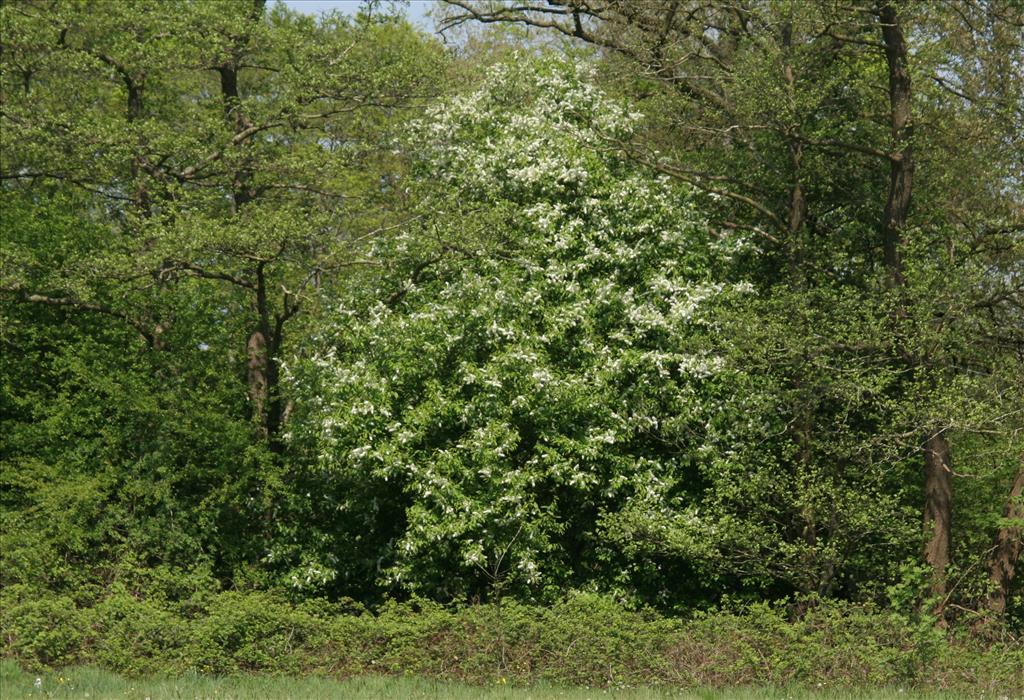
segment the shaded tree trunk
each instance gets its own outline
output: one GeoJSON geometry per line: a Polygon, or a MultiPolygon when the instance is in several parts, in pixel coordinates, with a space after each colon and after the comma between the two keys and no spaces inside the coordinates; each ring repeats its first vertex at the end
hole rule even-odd
{"type": "MultiPolygon", "coordinates": [[[[220,80],[225,120],[233,127],[235,136],[241,134],[251,127],[252,123],[247,117],[242,109],[238,83],[238,58],[233,58],[216,67],[220,80]]],[[[232,196],[233,208],[236,213],[249,202],[256,198],[256,194],[251,183],[253,174],[251,169],[247,167],[240,167],[234,172],[232,182],[232,196]]]]}
{"type": "Polygon", "coordinates": [[[883,2],[878,11],[888,70],[890,113],[890,133],[893,150],[889,155],[890,169],[889,187],[882,223],[882,237],[884,262],[889,275],[889,283],[894,287],[902,287],[905,281],[901,253],[902,235],[911,203],[914,166],[912,138],[913,130],[911,97],[912,91],[908,62],[908,50],[895,8],[890,2],[883,2]]]}
{"type": "MultiPolygon", "coordinates": [[[[259,260],[255,265],[252,284],[246,286],[254,295],[257,322],[247,341],[247,388],[254,421],[261,436],[275,453],[281,448],[278,436],[283,415],[279,385],[279,370],[277,357],[281,347],[284,324],[297,309],[297,304],[290,309],[287,304],[283,315],[275,316],[273,324],[267,285],[266,260],[259,260]]],[[[243,108],[239,84],[239,73],[247,35],[234,36],[234,46],[228,58],[213,67],[219,77],[224,118],[233,132],[238,147],[246,147],[247,141],[243,137],[254,125],[243,108]]],[[[253,168],[243,160],[242,164],[232,173],[231,192],[233,209],[236,214],[257,198],[259,193],[253,184],[253,168]]],[[[249,19],[254,22],[261,21],[266,0],[253,0],[249,19]]]]}
{"type": "MultiPolygon", "coordinates": [[[[143,175],[144,165],[144,152],[147,145],[144,137],[140,135],[136,151],[131,164],[131,175],[133,183],[132,199],[138,213],[145,218],[151,216],[152,210],[149,191],[143,175]]],[[[123,78],[127,92],[127,122],[136,122],[141,120],[144,114],[143,91],[143,79],[130,76],[125,71],[123,78]]]]}
{"type": "MultiPolygon", "coordinates": [[[[988,599],[988,608],[999,615],[1005,612],[1016,567],[1024,547],[1024,529],[1016,525],[1008,524],[1000,529],[996,538],[996,545],[990,561],[990,579],[994,587],[988,599]]],[[[1024,466],[1017,473],[1011,488],[1008,500],[1003,513],[1004,518],[1014,521],[1019,521],[1024,518],[1024,466]]]]}
{"type": "MultiPolygon", "coordinates": [[[[932,594],[944,599],[946,593],[945,573],[950,562],[951,540],[951,509],[950,454],[948,442],[939,432],[928,438],[925,444],[924,489],[924,528],[927,539],[924,549],[924,560],[932,569],[932,594]]],[[[941,600],[937,612],[941,612],[941,600]]]]}
{"type": "MultiPolygon", "coordinates": [[[[799,242],[795,240],[799,235],[807,216],[807,203],[801,180],[801,171],[803,156],[803,145],[799,137],[799,125],[791,124],[786,127],[786,143],[789,151],[792,181],[787,214],[787,231],[792,245],[797,246],[798,252],[802,255],[799,242]]],[[[791,22],[785,22],[782,28],[781,41],[784,53],[782,72],[786,86],[787,98],[794,120],[797,109],[796,96],[796,78],[791,59],[793,44],[793,31],[791,22]]]]}
{"type": "MultiPolygon", "coordinates": [[[[907,44],[894,3],[882,0],[877,8],[888,72],[888,83],[891,150],[888,156],[890,167],[888,192],[881,225],[883,256],[888,285],[902,297],[897,302],[897,317],[906,318],[905,300],[902,296],[906,281],[901,251],[903,236],[912,199],[914,168],[912,101],[912,88],[907,44]]],[[[946,592],[945,576],[950,557],[952,506],[949,462],[950,448],[947,439],[939,432],[931,431],[924,441],[924,527],[928,538],[924,548],[924,560],[932,569],[932,593],[942,598],[946,592]]],[[[904,349],[902,354],[911,371],[920,366],[920,360],[904,349]]]]}
{"type": "Polygon", "coordinates": [[[284,324],[288,316],[276,316],[275,323],[271,324],[271,314],[266,282],[265,263],[260,261],[255,268],[255,299],[258,318],[257,329],[251,333],[247,346],[248,364],[248,389],[253,408],[253,417],[257,424],[261,435],[267,442],[273,452],[277,452],[280,448],[278,437],[282,413],[278,362],[277,357],[280,350],[284,324]]]}

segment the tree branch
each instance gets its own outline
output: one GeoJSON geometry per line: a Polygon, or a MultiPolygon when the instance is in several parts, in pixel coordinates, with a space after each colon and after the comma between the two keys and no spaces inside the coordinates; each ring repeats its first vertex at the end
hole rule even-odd
{"type": "Polygon", "coordinates": [[[19,301],[26,303],[73,308],[78,310],[101,314],[120,320],[130,326],[142,336],[150,347],[155,347],[156,339],[155,334],[147,325],[127,314],[104,305],[93,302],[88,302],[68,297],[57,297],[29,292],[21,288],[6,288],[0,288],[0,292],[12,295],[19,301]]]}

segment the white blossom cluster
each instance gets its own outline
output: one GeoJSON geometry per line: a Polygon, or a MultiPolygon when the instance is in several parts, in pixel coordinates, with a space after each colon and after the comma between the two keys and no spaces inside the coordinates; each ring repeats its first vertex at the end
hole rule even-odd
{"type": "Polygon", "coordinates": [[[512,60],[489,69],[483,88],[430,110],[415,130],[417,142],[414,148],[425,160],[428,171],[459,190],[486,193],[493,197],[527,197],[550,198],[580,192],[594,174],[587,161],[594,159],[593,144],[612,139],[622,140],[630,135],[640,117],[608,98],[591,83],[591,69],[584,65],[573,66],[554,58],[538,60],[512,60]]]}

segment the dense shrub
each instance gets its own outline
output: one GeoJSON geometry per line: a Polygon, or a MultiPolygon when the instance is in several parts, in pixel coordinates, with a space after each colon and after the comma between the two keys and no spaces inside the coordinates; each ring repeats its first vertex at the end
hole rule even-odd
{"type": "Polygon", "coordinates": [[[82,609],[63,596],[18,602],[7,589],[0,621],[4,655],[29,668],[89,663],[129,674],[165,672],[312,674],[345,677],[361,674],[417,675],[470,682],[551,683],[600,686],[662,685],[675,687],[745,685],[864,686],[898,684],[916,687],[1011,693],[1024,692],[1024,644],[1007,634],[1001,641],[949,636],[929,621],[867,607],[832,603],[813,606],[796,615],[793,606],[760,604],[735,610],[704,613],[689,619],[668,618],[648,610],[629,610],[607,597],[579,593],[549,608],[515,603],[445,607],[428,601],[391,602],[373,613],[345,603],[306,602],[298,605],[266,593],[229,592],[180,605],[147,601],[121,591],[82,609]]]}

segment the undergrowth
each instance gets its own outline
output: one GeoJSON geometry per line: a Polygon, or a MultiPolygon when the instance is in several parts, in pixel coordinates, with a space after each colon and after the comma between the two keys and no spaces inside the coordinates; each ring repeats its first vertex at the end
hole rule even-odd
{"type": "Polygon", "coordinates": [[[861,605],[829,603],[807,609],[797,618],[786,604],[760,604],[733,611],[702,613],[685,620],[667,617],[648,610],[628,610],[607,597],[579,593],[550,608],[514,603],[447,607],[425,601],[393,602],[372,613],[353,603],[296,602],[268,593],[228,592],[180,602],[163,602],[139,598],[125,591],[111,593],[85,606],[68,597],[20,597],[16,586],[3,590],[0,623],[4,655],[28,670],[89,665],[134,676],[149,674],[214,674],[319,675],[343,679],[370,674],[412,676],[483,685],[502,681],[517,685],[541,683],[612,688],[651,686],[671,688],[745,686],[854,688],[892,686],[1014,695],[1024,693],[1024,645],[1011,634],[955,634],[936,627],[930,620],[861,605]]]}

